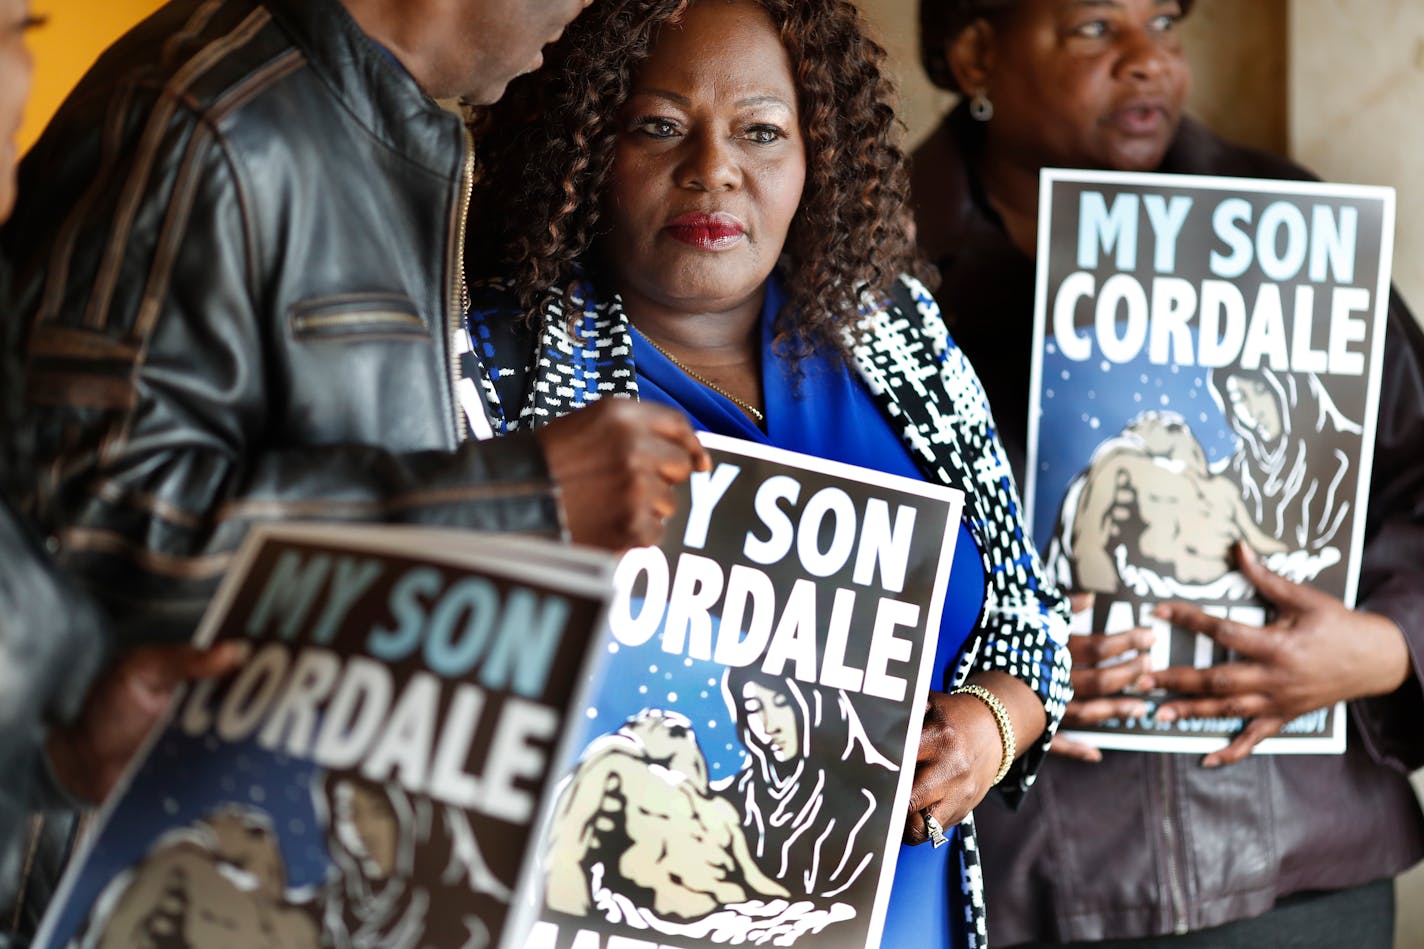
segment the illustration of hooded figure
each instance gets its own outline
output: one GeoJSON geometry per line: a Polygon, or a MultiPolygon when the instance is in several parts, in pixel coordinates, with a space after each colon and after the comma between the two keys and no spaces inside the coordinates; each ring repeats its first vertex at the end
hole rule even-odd
{"type": "Polygon", "coordinates": [[[317,813],[326,830],[328,850],[336,871],[326,893],[322,927],[327,945],[365,949],[413,949],[430,946],[482,949],[492,941],[483,919],[503,910],[513,893],[486,865],[464,810],[409,793],[393,782],[373,782],[352,771],[327,771],[315,778],[313,790],[317,813]]]}
{"type": "Polygon", "coordinates": [[[1351,469],[1351,447],[1358,444],[1361,427],[1343,416],[1316,375],[1280,373],[1264,367],[1252,371],[1236,366],[1213,369],[1208,382],[1214,398],[1239,439],[1227,470],[1240,483],[1241,493],[1259,526],[1294,549],[1315,552],[1337,544],[1336,535],[1347,521],[1358,474],[1351,469]]]}
{"type": "Polygon", "coordinates": [[[748,845],[765,872],[794,891],[809,897],[835,897],[854,885],[885,846],[880,832],[869,825],[879,803],[893,800],[898,766],[874,747],[848,694],[800,683],[789,677],[768,675],[754,667],[728,668],[723,681],[724,696],[741,740],[751,756],[750,762],[725,791],[742,813],[748,845]]]}

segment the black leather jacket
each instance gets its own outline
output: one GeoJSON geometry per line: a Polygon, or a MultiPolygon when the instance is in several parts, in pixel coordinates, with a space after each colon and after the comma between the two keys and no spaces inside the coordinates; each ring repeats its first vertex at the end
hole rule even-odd
{"type": "Polygon", "coordinates": [[[114,46],[73,94],[22,167],[21,200],[7,233],[20,308],[30,324],[28,389],[45,479],[38,492],[37,518],[72,567],[114,615],[121,639],[187,636],[249,524],[271,518],[380,520],[550,533],[558,530],[557,499],[533,441],[463,442],[453,387],[452,331],[459,325],[464,205],[471,174],[462,123],[426,97],[395,59],[361,32],[338,0],[175,0],[114,46]]]}
{"type": "MultiPolygon", "coordinates": [[[[1403,630],[1415,673],[1394,695],[1351,703],[1348,751],[1340,756],[1260,755],[1221,769],[1202,769],[1197,756],[1108,751],[1096,766],[1051,756],[1021,810],[1011,814],[991,800],[976,811],[985,873],[991,945],[1127,938],[1201,929],[1260,914],[1289,893],[1339,889],[1394,875],[1424,857],[1424,819],[1407,779],[1408,770],[1424,765],[1424,697],[1419,678],[1424,666],[1424,335],[1397,296],[1391,300],[1374,468],[1358,599],[1361,608],[1385,614],[1403,630]]],[[[916,152],[914,184],[920,242],[945,275],[938,296],[957,339],[983,380],[1017,473],[1022,471],[1027,425],[1035,263],[1016,249],[979,190],[967,160],[978,138],[973,123],[961,108],[916,152]]],[[[1227,144],[1190,120],[1184,123],[1160,170],[1165,172],[1298,179],[1312,176],[1283,159],[1227,144]]]]}
{"type": "MultiPolygon", "coordinates": [[[[39,877],[36,889],[47,889],[54,874],[33,873],[35,861],[63,853],[69,824],[48,826],[37,814],[69,807],[69,799],[54,782],[43,753],[43,740],[50,725],[73,720],[97,668],[105,660],[108,644],[105,625],[93,605],[55,570],[21,519],[0,499],[0,914],[13,905],[14,889],[22,878],[39,877]],[[41,848],[37,841],[48,833],[50,846],[41,848]]],[[[12,911],[0,917],[0,946],[4,946],[17,922],[12,911]]]]}
{"type": "MultiPolygon", "coordinates": [[[[41,815],[71,808],[71,798],[56,784],[43,750],[49,727],[74,721],[95,674],[106,659],[111,643],[107,624],[91,600],[57,570],[30,527],[7,500],[9,490],[30,482],[30,456],[16,436],[19,370],[12,340],[16,326],[4,305],[8,298],[8,270],[0,257],[0,392],[0,946],[5,946],[22,921],[16,914],[15,887],[36,875],[33,867],[43,854],[56,858],[65,853],[70,824],[53,825],[41,815]]],[[[58,875],[40,873],[40,890],[58,875]]]]}
{"type": "Polygon", "coordinates": [[[395,59],[361,32],[338,0],[174,0],[108,51],[67,102],[22,167],[21,202],[4,234],[20,310],[29,323],[27,393],[42,477],[33,508],[51,547],[113,616],[119,642],[187,638],[248,525],[269,518],[380,520],[547,533],[560,531],[558,499],[537,444],[527,435],[490,442],[464,441],[455,401],[451,336],[460,319],[464,205],[471,182],[470,150],[460,121],[428,98],[395,59]]]}

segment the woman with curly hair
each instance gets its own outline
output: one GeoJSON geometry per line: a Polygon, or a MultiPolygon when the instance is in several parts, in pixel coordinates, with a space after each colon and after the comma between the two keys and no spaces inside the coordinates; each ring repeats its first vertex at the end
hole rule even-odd
{"type": "Polygon", "coordinates": [[[1012,802],[1030,786],[1066,698],[1065,605],[1046,581],[1021,524],[1016,493],[981,386],[946,331],[928,290],[910,275],[917,263],[907,232],[907,177],[879,49],[847,0],[604,0],[571,27],[546,70],[513,84],[505,102],[483,120],[481,218],[501,223],[490,244],[504,247],[505,288],[479,292],[471,309],[472,375],[496,432],[537,425],[595,399],[621,396],[670,403],[705,430],[960,488],[967,496],[937,653],[940,686],[927,705],[904,840],[913,845],[950,829],[956,861],[926,847],[900,854],[884,944],[982,946],[985,933],[971,810],[995,784],[1012,802]]]}

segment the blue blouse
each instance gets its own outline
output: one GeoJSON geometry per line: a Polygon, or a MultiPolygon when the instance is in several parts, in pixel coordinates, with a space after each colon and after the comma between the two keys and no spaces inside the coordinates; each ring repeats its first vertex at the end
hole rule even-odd
{"type": "MultiPolygon", "coordinates": [[[[774,278],[769,284],[761,318],[761,368],[766,431],[762,431],[733,401],[690,378],[632,327],[633,353],[640,399],[669,405],[684,412],[698,429],[919,480],[925,479],[902,439],[877,406],[875,400],[835,352],[823,348],[802,360],[799,379],[773,348],[774,322],[785,297],[774,278]]],[[[964,946],[968,920],[961,897],[961,843],[957,827],[946,830],[953,846],[936,850],[928,845],[900,849],[882,942],[883,946],[964,946]]],[[[969,530],[961,522],[937,644],[934,683],[948,684],[961,649],[975,627],[983,602],[985,586],[981,556],[969,530]]]]}

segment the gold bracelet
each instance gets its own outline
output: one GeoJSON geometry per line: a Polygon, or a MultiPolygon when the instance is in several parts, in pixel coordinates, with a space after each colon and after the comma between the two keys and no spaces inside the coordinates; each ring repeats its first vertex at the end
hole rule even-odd
{"type": "Polygon", "coordinates": [[[972,695],[987,705],[996,720],[1001,741],[1002,759],[1000,766],[992,781],[991,786],[998,785],[1008,772],[1016,757],[1016,743],[1014,729],[1007,710],[1002,701],[990,690],[978,685],[971,684],[952,689],[951,695],[963,694],[972,695]]]}

